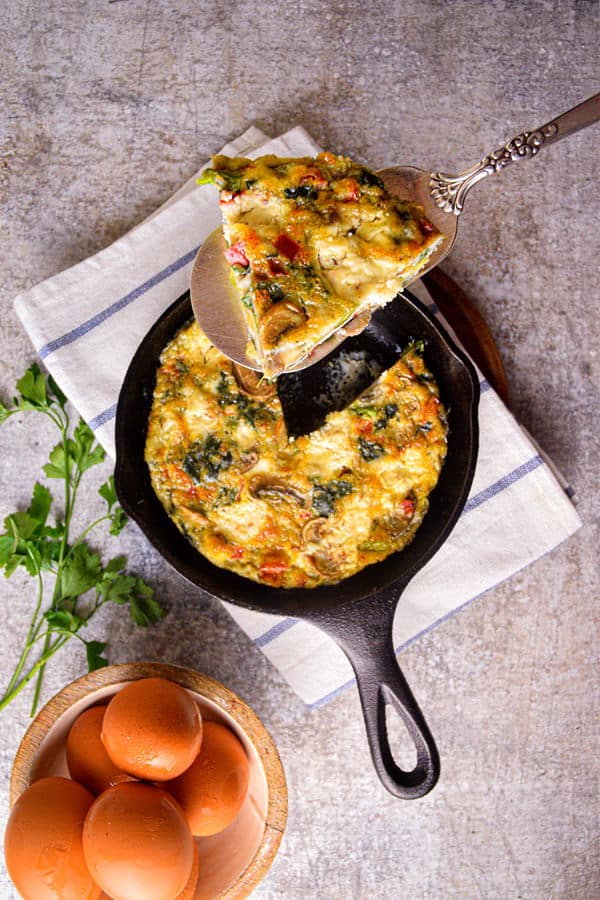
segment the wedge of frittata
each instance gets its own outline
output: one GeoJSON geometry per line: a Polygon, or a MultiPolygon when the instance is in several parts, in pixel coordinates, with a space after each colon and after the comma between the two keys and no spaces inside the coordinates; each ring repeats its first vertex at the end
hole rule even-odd
{"type": "Polygon", "coordinates": [[[215,156],[199,183],[213,183],[219,188],[227,259],[240,292],[253,353],[265,375],[272,377],[307,359],[316,348],[342,328],[354,334],[366,327],[372,310],[387,303],[424,268],[427,260],[443,238],[419,206],[389,195],[376,173],[344,157],[322,152],[315,158],[282,158],[267,155],[256,160],[215,156]]]}

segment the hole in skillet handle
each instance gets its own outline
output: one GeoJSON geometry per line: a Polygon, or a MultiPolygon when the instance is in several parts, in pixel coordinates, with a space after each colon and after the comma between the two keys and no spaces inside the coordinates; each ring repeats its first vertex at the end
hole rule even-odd
{"type": "Polygon", "coordinates": [[[395,363],[410,342],[412,336],[407,338],[405,329],[394,332],[393,327],[399,317],[406,297],[414,298],[409,292],[405,292],[385,307],[374,312],[368,325],[360,334],[348,338],[327,356],[313,365],[297,372],[280,375],[277,380],[277,391],[282,407],[288,435],[294,438],[310,433],[321,427],[329,413],[344,409],[372,384],[380,374],[395,363]],[[401,343],[398,339],[397,334],[404,335],[401,343]]]}
{"type": "Polygon", "coordinates": [[[385,706],[384,710],[386,730],[391,751],[394,761],[402,771],[407,772],[413,771],[417,764],[418,758],[416,747],[401,717],[397,713],[394,705],[390,698],[386,699],[384,690],[384,698],[385,706]]]}

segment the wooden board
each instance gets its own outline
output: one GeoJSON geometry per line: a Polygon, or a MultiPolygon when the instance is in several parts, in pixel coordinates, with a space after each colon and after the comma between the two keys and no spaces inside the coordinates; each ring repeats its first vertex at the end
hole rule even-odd
{"type": "Polygon", "coordinates": [[[501,355],[487,324],[472,302],[451,277],[436,267],[423,277],[423,281],[440,311],[451,326],[467,351],[506,405],[510,405],[507,379],[501,355]]]}

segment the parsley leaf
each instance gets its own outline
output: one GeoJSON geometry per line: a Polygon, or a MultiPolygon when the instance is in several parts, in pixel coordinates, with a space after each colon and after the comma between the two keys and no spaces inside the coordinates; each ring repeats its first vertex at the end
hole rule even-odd
{"type": "Polygon", "coordinates": [[[109,530],[111,535],[118,536],[127,523],[128,519],[123,509],[119,506],[113,509],[118,502],[117,496],[114,483],[114,476],[111,475],[109,479],[101,486],[98,492],[107,504],[111,524],[109,530]]]}
{"type": "Polygon", "coordinates": [[[37,481],[34,486],[32,499],[29,508],[28,512],[31,517],[37,521],[38,525],[44,526],[49,514],[52,502],[52,496],[49,490],[37,481]]]}
{"type": "Polygon", "coordinates": [[[93,466],[102,462],[105,458],[105,452],[101,445],[95,442],[94,434],[86,423],[81,418],[74,431],[74,444],[72,450],[73,460],[82,473],[86,471],[93,466]]]}
{"type": "Polygon", "coordinates": [[[63,410],[66,405],[67,401],[66,397],[52,376],[48,374],[47,383],[48,392],[52,394],[53,397],[63,410]]]}
{"type": "Polygon", "coordinates": [[[165,615],[165,611],[154,598],[154,590],[141,579],[138,578],[130,599],[130,614],[133,622],[137,625],[145,627],[152,623],[158,622],[165,615]]]}
{"type": "Polygon", "coordinates": [[[86,641],[86,654],[88,667],[88,671],[91,672],[108,665],[108,660],[103,654],[106,648],[106,643],[95,641],[86,641]]]}
{"type": "Polygon", "coordinates": [[[48,478],[66,479],[70,478],[71,468],[71,459],[70,454],[65,452],[65,447],[63,443],[59,443],[51,451],[49,457],[49,462],[43,466],[43,470],[48,478]]]}
{"type": "Polygon", "coordinates": [[[51,609],[45,612],[44,617],[48,623],[53,628],[57,630],[72,633],[77,632],[80,627],[85,624],[85,620],[66,609],[56,610],[51,609]]]}
{"type": "Polygon", "coordinates": [[[109,512],[117,501],[117,496],[114,481],[114,476],[111,475],[107,481],[99,488],[98,493],[106,501],[109,512]]]}
{"type": "Polygon", "coordinates": [[[24,408],[38,408],[47,407],[48,403],[46,380],[44,376],[40,371],[38,365],[34,363],[30,367],[18,382],[16,386],[22,398],[21,405],[24,408]]]}
{"type": "Polygon", "coordinates": [[[63,599],[77,597],[85,593],[98,583],[102,573],[102,569],[99,555],[91,550],[84,542],[76,545],[66,559],[61,572],[60,583],[61,595],[63,599]]]}

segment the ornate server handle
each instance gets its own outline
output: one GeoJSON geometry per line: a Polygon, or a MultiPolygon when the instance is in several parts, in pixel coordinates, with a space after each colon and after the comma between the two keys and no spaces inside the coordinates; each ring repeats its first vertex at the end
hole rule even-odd
{"type": "Polygon", "coordinates": [[[462,212],[466,195],[475,184],[489,175],[496,174],[516,160],[533,157],[538,153],[541,147],[559,140],[600,120],[600,92],[550,122],[531,132],[526,131],[513,138],[502,147],[486,156],[478,163],[463,173],[456,175],[451,175],[439,172],[432,173],[429,183],[432,197],[437,206],[449,213],[453,213],[458,216],[462,212]]]}

